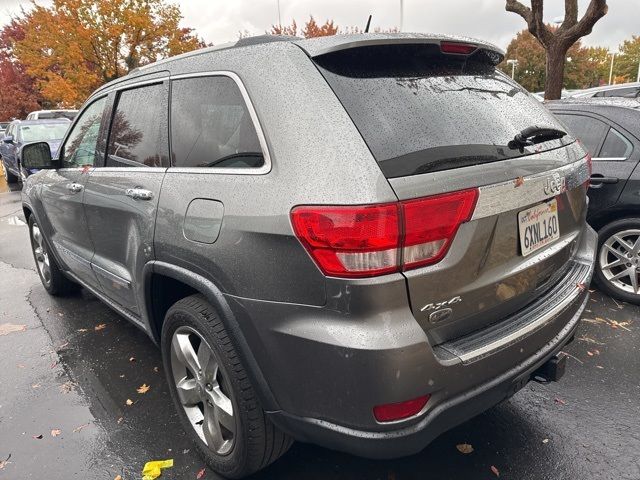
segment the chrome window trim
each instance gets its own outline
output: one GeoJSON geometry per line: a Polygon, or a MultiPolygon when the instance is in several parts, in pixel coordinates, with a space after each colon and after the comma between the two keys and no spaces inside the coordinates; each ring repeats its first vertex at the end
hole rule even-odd
{"type": "Polygon", "coordinates": [[[585,183],[589,178],[586,157],[570,164],[537,174],[532,175],[499,183],[479,187],[479,195],[471,221],[526,207],[526,206],[541,202],[556,196],[560,193],[574,188],[585,183]],[[552,178],[559,178],[564,179],[563,189],[559,192],[545,193],[545,183],[552,178]]]}
{"type": "Polygon", "coordinates": [[[229,71],[221,70],[219,71],[210,71],[185,74],[172,75],[168,78],[172,81],[177,80],[195,78],[222,76],[230,78],[234,81],[240,92],[250,116],[259,141],[264,159],[264,164],[256,168],[235,168],[213,167],[169,167],[168,172],[179,173],[209,173],[233,175],[261,175],[269,173],[273,167],[264,132],[258,118],[257,113],[246,89],[240,77],[236,73],[229,71]]]}

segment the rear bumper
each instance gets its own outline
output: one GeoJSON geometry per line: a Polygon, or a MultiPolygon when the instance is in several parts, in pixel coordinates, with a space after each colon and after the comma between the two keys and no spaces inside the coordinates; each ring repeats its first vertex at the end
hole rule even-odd
{"type": "Polygon", "coordinates": [[[496,340],[497,335],[473,336],[469,342],[445,346],[432,346],[408,308],[404,281],[388,276],[359,287],[356,282],[336,291],[328,291],[328,304],[323,307],[264,302],[226,296],[276,399],[279,409],[268,413],[273,422],[296,439],[370,458],[391,458],[417,453],[443,432],[482,412],[512,395],[529,381],[532,373],[560,351],[573,337],[588,298],[588,286],[592,276],[597,237],[594,231],[587,227],[581,236],[574,258],[574,266],[561,282],[526,309],[496,326],[493,333],[510,335],[510,341],[462,360],[463,350],[473,351],[496,340]],[[386,424],[377,423],[372,414],[372,406],[416,398],[428,393],[432,396],[423,412],[407,420],[386,424]],[[525,334],[518,336],[502,324],[516,324],[525,334]]]}
{"type": "Polygon", "coordinates": [[[382,432],[365,431],[345,427],[317,419],[299,417],[282,412],[277,412],[270,415],[273,422],[280,428],[294,436],[297,440],[314,443],[330,449],[339,450],[363,457],[379,459],[395,458],[414,454],[419,452],[442,433],[487,410],[515,393],[527,383],[536,370],[561,351],[563,347],[573,339],[583,309],[589,297],[584,294],[571,319],[558,335],[533,356],[499,376],[464,393],[446,400],[430,411],[417,423],[405,428],[382,432]]]}

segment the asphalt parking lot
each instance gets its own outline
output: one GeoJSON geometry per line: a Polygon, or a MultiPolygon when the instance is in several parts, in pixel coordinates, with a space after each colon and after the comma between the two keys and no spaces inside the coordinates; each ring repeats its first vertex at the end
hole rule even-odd
{"type": "MultiPolygon", "coordinates": [[[[72,478],[87,479],[139,478],[145,461],[172,458],[175,466],[163,472],[163,479],[218,478],[206,466],[182,432],[167,389],[159,351],[145,335],[86,292],[67,298],[48,297],[35,271],[18,191],[10,191],[4,183],[0,185],[0,235],[0,324],[17,325],[15,332],[0,332],[0,479],[72,478]],[[143,385],[150,387],[144,394],[137,391],[143,385]]],[[[547,385],[531,383],[511,399],[440,437],[419,455],[392,461],[370,461],[298,443],[279,461],[253,478],[262,479],[489,479],[494,478],[531,479],[640,479],[640,309],[593,292],[576,340],[565,350],[571,355],[563,382],[547,385]],[[463,444],[472,445],[472,453],[461,453],[456,446],[463,444]]]]}

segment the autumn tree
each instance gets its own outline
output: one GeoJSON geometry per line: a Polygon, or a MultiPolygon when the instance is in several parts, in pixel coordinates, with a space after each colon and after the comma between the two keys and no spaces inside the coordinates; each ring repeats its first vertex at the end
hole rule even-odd
{"type": "MultiPolygon", "coordinates": [[[[546,71],[546,57],[544,48],[526,28],[517,34],[508,45],[504,61],[499,66],[506,74],[511,75],[512,67],[506,60],[517,60],[517,65],[515,72],[515,80],[528,90],[533,92],[543,90],[545,86],[546,71]]],[[[583,47],[579,40],[566,52],[566,64],[564,76],[563,88],[570,89],[581,89],[599,85],[600,81],[606,79],[608,75],[607,48],[601,47],[583,47]]]]}
{"type": "Polygon", "coordinates": [[[630,40],[625,40],[619,48],[620,55],[616,59],[614,67],[616,76],[623,77],[623,81],[637,81],[640,74],[640,36],[633,36],[630,40]]]}
{"type": "Polygon", "coordinates": [[[194,35],[191,29],[180,28],[181,13],[178,7],[163,0],[54,0],[49,8],[34,3],[29,11],[24,11],[15,21],[24,31],[24,38],[17,40],[13,46],[15,56],[25,67],[26,73],[35,79],[44,98],[55,104],[62,106],[78,105],[99,85],[124,75],[137,67],[165,57],[189,51],[203,46],[202,41],[194,35]]]}
{"type": "Polygon", "coordinates": [[[583,17],[578,20],[578,0],[565,0],[565,13],[564,20],[558,28],[554,29],[543,22],[543,10],[544,0],[531,0],[531,8],[526,6],[518,0],[506,0],[506,10],[518,14],[526,21],[529,31],[540,43],[544,47],[546,54],[545,99],[559,99],[561,95],[567,52],[571,46],[584,36],[590,34],[595,23],[608,12],[607,0],[590,0],[587,10],[583,17]]]}
{"type": "Polygon", "coordinates": [[[5,121],[15,118],[24,118],[29,112],[39,109],[41,99],[34,82],[25,72],[25,68],[13,55],[13,44],[18,40],[24,37],[24,32],[21,26],[15,21],[11,21],[0,30],[0,120],[5,121]]]}
{"type": "MultiPolygon", "coordinates": [[[[320,26],[311,14],[309,20],[305,23],[303,28],[299,32],[303,37],[308,38],[334,35],[338,33],[338,26],[334,24],[334,20],[327,20],[320,26]]],[[[295,18],[290,25],[272,25],[271,30],[267,33],[275,35],[279,35],[298,36],[298,27],[295,18]]]]}

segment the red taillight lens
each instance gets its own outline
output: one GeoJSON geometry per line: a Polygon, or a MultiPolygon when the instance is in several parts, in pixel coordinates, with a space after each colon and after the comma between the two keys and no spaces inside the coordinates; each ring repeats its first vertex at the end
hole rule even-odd
{"type": "Polygon", "coordinates": [[[405,270],[437,262],[444,257],[461,223],[468,221],[474,209],[478,194],[477,188],[424,198],[401,203],[404,221],[403,266],[405,270]]]}
{"type": "Polygon", "coordinates": [[[410,417],[419,413],[427,403],[431,395],[426,395],[418,398],[403,402],[376,406],[373,409],[374,416],[378,422],[388,422],[395,421],[410,417]]]}
{"type": "Polygon", "coordinates": [[[588,171],[589,176],[591,176],[593,171],[593,168],[592,157],[590,153],[587,153],[587,155],[585,159],[587,165],[588,171]]]}
{"type": "Polygon", "coordinates": [[[442,53],[453,54],[459,54],[468,55],[474,52],[478,48],[476,45],[458,42],[453,42],[443,41],[440,45],[442,53]]]}
{"type": "Polygon", "coordinates": [[[373,276],[398,270],[399,238],[399,212],[398,203],[380,205],[337,207],[306,206],[293,208],[291,215],[293,226],[296,234],[323,271],[327,275],[346,277],[360,277],[373,276]]]}
{"type": "Polygon", "coordinates": [[[444,257],[460,224],[470,219],[477,199],[478,189],[472,189],[419,199],[388,204],[357,206],[296,206],[291,213],[292,226],[297,236],[320,268],[326,275],[342,277],[368,277],[415,268],[437,262],[444,257]]]}

